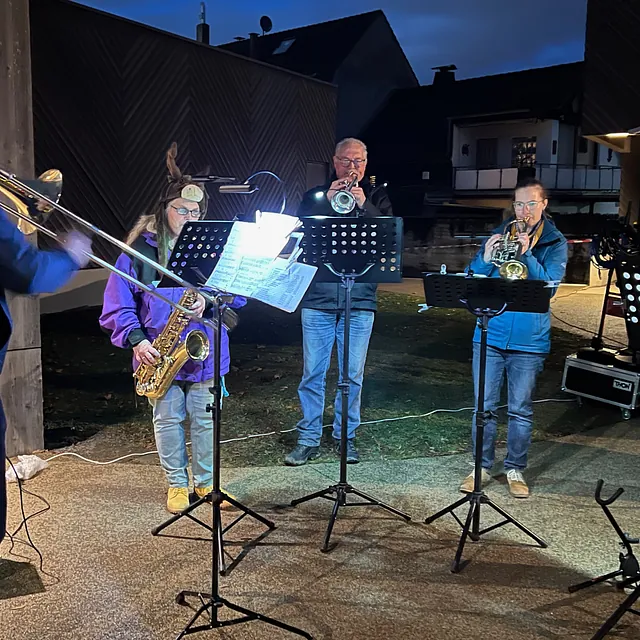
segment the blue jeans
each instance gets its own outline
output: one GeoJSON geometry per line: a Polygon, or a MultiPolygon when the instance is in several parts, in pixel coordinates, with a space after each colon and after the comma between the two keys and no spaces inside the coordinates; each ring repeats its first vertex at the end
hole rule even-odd
{"type": "MultiPolygon", "coordinates": [[[[343,365],[342,361],[344,326],[344,318],[342,313],[308,309],[302,309],[302,315],[304,366],[303,375],[298,391],[303,417],[297,426],[298,432],[298,444],[306,446],[320,446],[325,399],[326,374],[330,364],[333,347],[337,343],[339,375],[342,376],[343,365]]],[[[350,317],[349,377],[350,387],[348,406],[348,429],[347,436],[350,440],[355,437],[355,432],[360,423],[360,409],[362,385],[368,346],[374,320],[374,311],[352,310],[350,317]]],[[[339,439],[341,435],[342,394],[339,388],[336,393],[333,429],[333,437],[339,439]]]]}
{"type": "MultiPolygon", "coordinates": [[[[170,487],[189,487],[188,462],[184,425],[187,415],[190,419],[190,428],[192,455],[192,473],[195,487],[207,487],[213,485],[213,427],[211,413],[206,411],[206,405],[213,402],[213,397],[209,390],[213,384],[213,380],[198,383],[174,382],[163,397],[149,400],[153,410],[153,420],[155,439],[161,465],[166,475],[170,487]]],[[[229,395],[222,379],[222,397],[229,395]]]]}
{"type": "MultiPolygon", "coordinates": [[[[482,465],[487,471],[493,466],[495,455],[495,443],[497,427],[497,419],[496,410],[499,405],[504,373],[506,372],[508,395],[508,418],[507,453],[504,463],[505,470],[512,469],[522,470],[526,468],[533,424],[533,413],[532,396],[537,376],[543,369],[546,354],[504,350],[489,346],[487,350],[484,404],[486,418],[484,434],[482,465]]],[[[480,354],[480,343],[473,343],[473,372],[475,397],[478,397],[478,381],[480,354]]],[[[476,413],[474,412],[472,431],[473,451],[475,455],[476,430],[476,413]]]]}

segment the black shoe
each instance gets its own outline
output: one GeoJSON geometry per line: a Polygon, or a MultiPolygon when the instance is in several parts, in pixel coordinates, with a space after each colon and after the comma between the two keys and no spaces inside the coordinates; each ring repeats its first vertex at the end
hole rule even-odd
{"type": "MultiPolygon", "coordinates": [[[[346,460],[347,464],[355,464],[359,463],[360,459],[359,454],[355,447],[354,440],[352,439],[347,439],[346,456],[346,460]]],[[[334,438],[334,445],[336,454],[340,457],[340,447],[341,441],[334,438]]]]}
{"type": "Polygon", "coordinates": [[[319,446],[312,447],[301,445],[297,445],[285,458],[285,464],[289,466],[300,466],[305,464],[309,460],[317,459],[320,455],[319,446]]]}

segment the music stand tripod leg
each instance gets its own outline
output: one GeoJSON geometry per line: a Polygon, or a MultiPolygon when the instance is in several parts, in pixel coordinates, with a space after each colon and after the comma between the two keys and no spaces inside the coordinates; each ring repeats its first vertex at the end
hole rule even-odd
{"type": "Polygon", "coordinates": [[[187,605],[186,598],[195,596],[200,602],[200,606],[177,638],[179,639],[191,634],[256,620],[278,627],[305,638],[313,638],[307,632],[233,603],[221,597],[219,590],[221,558],[223,552],[222,539],[222,524],[220,506],[222,495],[221,489],[220,452],[221,430],[221,406],[222,390],[220,374],[223,306],[218,297],[214,310],[219,323],[214,342],[214,377],[212,391],[214,403],[207,408],[212,413],[213,463],[213,487],[211,495],[213,526],[211,545],[211,594],[189,591],[181,591],[176,598],[178,604],[187,605]],[[220,620],[218,614],[223,606],[243,614],[244,617],[231,620],[220,620]],[[205,624],[194,626],[200,617],[211,610],[209,619],[205,624]]]}
{"type": "Polygon", "coordinates": [[[547,548],[547,543],[490,500],[484,493],[482,489],[482,465],[485,419],[484,395],[486,380],[487,335],[488,322],[490,318],[503,312],[506,307],[506,303],[501,311],[493,311],[488,309],[476,310],[469,306],[469,310],[481,319],[481,335],[475,422],[476,428],[474,463],[474,483],[473,492],[464,497],[433,515],[424,520],[428,525],[449,512],[460,522],[453,510],[466,502],[470,502],[468,515],[463,526],[460,540],[452,566],[451,571],[457,574],[463,567],[461,561],[462,553],[468,536],[472,541],[479,541],[483,534],[509,523],[513,524],[539,544],[543,548],[547,548]],[[505,518],[504,521],[485,530],[480,530],[481,504],[489,506],[505,518]]]}
{"type": "Polygon", "coordinates": [[[338,386],[341,392],[341,411],[340,460],[340,475],[338,484],[326,488],[303,497],[291,501],[291,507],[318,497],[328,497],[328,494],[337,494],[329,499],[334,500],[334,504],[321,549],[324,554],[336,547],[330,545],[330,540],[333,529],[340,507],[356,506],[378,506],[408,521],[412,520],[409,515],[382,502],[356,489],[349,484],[347,472],[347,443],[349,395],[350,391],[349,364],[351,305],[351,293],[355,279],[368,271],[374,265],[370,264],[365,270],[358,274],[346,274],[337,272],[330,265],[326,265],[335,275],[340,277],[345,292],[342,361],[342,370],[338,386]],[[347,497],[351,492],[366,501],[353,504],[349,504],[347,497]]]}

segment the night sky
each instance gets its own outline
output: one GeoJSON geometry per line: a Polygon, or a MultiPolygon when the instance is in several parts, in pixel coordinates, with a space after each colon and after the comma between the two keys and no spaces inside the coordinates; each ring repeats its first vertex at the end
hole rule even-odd
{"type": "MultiPolygon", "coordinates": [[[[458,79],[583,60],[586,11],[586,0],[537,0],[533,2],[520,0],[382,0],[376,3],[369,0],[232,0],[208,0],[206,4],[212,44],[222,44],[253,31],[260,32],[259,17],[265,14],[272,18],[274,32],[379,9],[383,10],[421,83],[430,84],[433,74],[430,68],[437,65],[456,64],[458,79]]],[[[84,4],[193,39],[200,9],[200,0],[81,0],[84,4]]]]}

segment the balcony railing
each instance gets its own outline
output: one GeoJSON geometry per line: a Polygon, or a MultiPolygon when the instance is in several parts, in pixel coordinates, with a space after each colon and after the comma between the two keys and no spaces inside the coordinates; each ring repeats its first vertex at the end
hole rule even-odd
{"type": "MultiPolygon", "coordinates": [[[[543,164],[537,164],[535,168],[535,175],[545,186],[548,190],[571,191],[594,191],[617,192],[620,188],[621,167],[612,167],[604,166],[598,167],[543,164]]],[[[480,169],[459,167],[454,169],[454,191],[490,191],[513,190],[518,182],[519,168],[508,168],[480,169]]]]}

